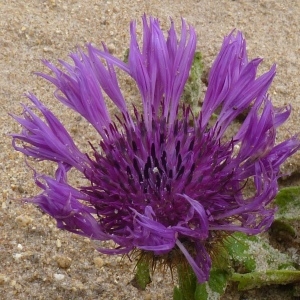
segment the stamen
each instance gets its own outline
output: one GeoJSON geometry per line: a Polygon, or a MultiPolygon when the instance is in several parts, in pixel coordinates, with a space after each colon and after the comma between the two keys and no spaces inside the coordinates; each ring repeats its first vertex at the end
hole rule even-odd
{"type": "Polygon", "coordinates": [[[148,158],[144,168],[144,177],[147,181],[149,178],[149,170],[151,167],[151,160],[149,156],[148,157],[148,158]]]}
{"type": "Polygon", "coordinates": [[[175,151],[176,149],[176,156],[178,156],[180,149],[180,141],[177,141],[175,151]]]}
{"type": "Polygon", "coordinates": [[[133,164],[136,171],[139,177],[139,181],[140,183],[143,182],[143,177],[141,171],[139,167],[138,162],[136,158],[133,159],[133,164]]]}
{"type": "Polygon", "coordinates": [[[134,152],[136,153],[138,149],[135,141],[132,141],[132,147],[134,152]]]}
{"type": "Polygon", "coordinates": [[[151,155],[154,161],[155,157],[156,159],[155,148],[154,143],[152,143],[151,148],[151,155]]]}
{"type": "Polygon", "coordinates": [[[193,149],[194,145],[195,139],[193,139],[190,144],[188,150],[189,151],[191,151],[193,149]]]}
{"type": "Polygon", "coordinates": [[[178,157],[176,169],[176,171],[177,173],[180,167],[181,167],[182,159],[181,154],[179,154],[178,157]]]}
{"type": "Polygon", "coordinates": [[[179,171],[176,178],[177,180],[181,175],[182,177],[183,172],[184,173],[185,168],[186,167],[182,166],[179,171]]]}
{"type": "Polygon", "coordinates": [[[161,183],[161,178],[159,174],[156,174],[156,185],[159,190],[161,183]]]}
{"type": "Polygon", "coordinates": [[[167,157],[166,152],[164,149],[161,159],[162,165],[164,168],[165,172],[167,172],[167,157]]]}
{"type": "Polygon", "coordinates": [[[160,144],[161,146],[164,142],[164,138],[165,139],[164,133],[160,133],[160,144]]]}

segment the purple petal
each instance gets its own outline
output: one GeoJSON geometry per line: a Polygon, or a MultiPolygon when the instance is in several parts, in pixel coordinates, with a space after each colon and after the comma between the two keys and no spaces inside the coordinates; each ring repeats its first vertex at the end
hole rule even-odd
{"type": "Polygon", "coordinates": [[[29,156],[42,160],[49,160],[57,162],[64,162],[82,171],[86,170],[89,166],[89,162],[86,156],[82,154],[73,141],[73,140],[64,127],[54,115],[44,106],[41,103],[34,95],[30,94],[27,96],[34,104],[36,109],[38,109],[43,115],[46,121],[46,123],[39,118],[32,110],[30,107],[24,106],[23,118],[13,116],[15,120],[19,122],[23,127],[22,134],[12,134],[13,140],[13,145],[15,149],[29,156]],[[17,145],[17,140],[24,142],[22,147],[17,145]]]}

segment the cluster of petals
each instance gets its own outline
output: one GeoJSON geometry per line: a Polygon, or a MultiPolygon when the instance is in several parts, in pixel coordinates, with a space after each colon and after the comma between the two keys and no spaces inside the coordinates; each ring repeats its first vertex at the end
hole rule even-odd
{"type": "Polygon", "coordinates": [[[183,90],[189,75],[196,47],[196,33],[183,20],[179,37],[172,22],[166,38],[160,27],[158,20],[144,16],[142,46],[138,42],[135,22],[131,23],[130,31],[131,35],[128,63],[111,55],[105,46],[100,50],[89,44],[86,50],[71,54],[72,64],[62,61],[59,68],[48,61],[43,62],[52,71],[52,75],[40,74],[56,87],[55,98],[84,117],[100,133],[99,141],[91,141],[93,156],[82,153],[60,121],[32,94],[27,94],[33,105],[24,105],[23,116],[13,116],[22,127],[22,133],[12,135],[14,148],[27,156],[42,160],[53,161],[57,166],[55,176],[35,173],[35,182],[42,189],[41,193],[30,200],[55,219],[59,228],[100,241],[113,240],[117,245],[114,249],[98,248],[101,252],[109,254],[127,253],[135,249],[152,252],[158,256],[166,254],[176,248],[180,249],[193,269],[200,283],[208,280],[211,260],[205,246],[216,231],[234,232],[239,231],[248,234],[257,234],[268,229],[273,220],[275,210],[268,205],[277,194],[280,165],[300,147],[300,140],[295,136],[276,144],[276,130],[290,115],[291,107],[275,108],[269,98],[268,90],[275,74],[275,66],[261,76],[257,77],[257,69],[262,60],[257,58],[249,61],[247,57],[246,44],[241,32],[233,32],[224,38],[223,44],[210,72],[206,94],[200,114],[195,116],[189,106],[182,103],[183,90]],[[142,107],[141,111],[127,103],[120,89],[115,68],[129,75],[138,87],[137,101],[141,99],[142,107]],[[74,167],[91,183],[87,186],[75,187],[69,184],[67,174],[74,167]],[[233,135],[229,136],[229,128],[242,112],[248,114],[233,135]],[[111,116],[107,106],[106,95],[110,98],[119,111],[118,116],[111,116]],[[248,194],[244,191],[250,181],[253,191],[248,194]],[[195,251],[189,251],[192,244],[195,251]]]}

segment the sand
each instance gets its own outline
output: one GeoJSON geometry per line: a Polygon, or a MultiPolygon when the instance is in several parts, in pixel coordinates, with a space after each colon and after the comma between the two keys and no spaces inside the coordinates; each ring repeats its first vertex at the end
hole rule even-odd
{"type": "MultiPolygon", "coordinates": [[[[170,16],[179,26],[181,16],[195,27],[198,35],[198,49],[203,53],[205,66],[210,66],[220,47],[223,37],[235,28],[243,31],[246,38],[250,57],[264,57],[264,62],[260,72],[267,70],[272,64],[277,63],[277,75],[269,92],[276,106],[292,103],[293,109],[291,118],[279,131],[278,142],[299,131],[300,95],[299,72],[300,36],[300,1],[272,0],[262,1],[237,1],[223,0],[219,1],[191,0],[156,1],[54,0],[30,0],[26,1],[0,0],[0,104],[1,139],[0,166],[1,171],[0,214],[0,299],[171,299],[173,283],[168,273],[155,272],[152,284],[142,293],[129,284],[133,276],[134,263],[117,256],[107,256],[99,254],[92,243],[87,239],[56,229],[55,222],[32,205],[21,203],[20,199],[37,194],[38,190],[32,181],[32,173],[25,164],[23,156],[12,149],[9,134],[21,130],[7,113],[21,113],[20,102],[28,103],[23,94],[28,91],[34,92],[62,121],[70,131],[82,149],[87,149],[87,140],[97,140],[97,135],[85,121],[66,109],[53,98],[53,87],[32,73],[45,70],[40,61],[44,57],[54,62],[59,58],[67,59],[68,54],[89,41],[99,46],[103,40],[117,57],[122,57],[129,44],[129,21],[136,18],[139,22],[143,12],[160,19],[162,28],[168,29],[170,16]]],[[[234,289],[225,295],[223,299],[275,299],[275,295],[290,299],[287,291],[272,287],[261,291],[239,293],[234,289]]],[[[291,175],[290,183],[295,183],[300,169],[298,153],[283,166],[283,172],[291,175]]],[[[50,164],[40,164],[39,170],[52,174],[55,168],[50,164]]],[[[127,88],[124,80],[125,94],[134,101],[134,95],[131,89],[127,88]]],[[[78,181],[74,175],[74,182],[78,181]]]]}

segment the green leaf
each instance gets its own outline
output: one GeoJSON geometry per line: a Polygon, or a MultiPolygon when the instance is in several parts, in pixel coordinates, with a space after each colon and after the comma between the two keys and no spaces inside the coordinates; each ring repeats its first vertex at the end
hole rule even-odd
{"type": "Polygon", "coordinates": [[[210,273],[210,277],[208,282],[201,284],[197,284],[196,290],[195,293],[195,300],[208,300],[213,298],[214,299],[220,299],[221,297],[224,293],[227,285],[228,277],[228,272],[224,270],[218,269],[212,269],[210,273]]]}
{"type": "Polygon", "coordinates": [[[300,281],[300,271],[290,270],[268,270],[264,272],[253,272],[245,274],[234,273],[231,278],[231,280],[238,283],[238,290],[247,290],[255,288],[259,288],[266,285],[277,284],[288,284],[298,282],[300,281]]]}
{"type": "Polygon", "coordinates": [[[224,293],[227,285],[228,276],[228,272],[218,269],[212,269],[210,273],[210,277],[208,283],[209,286],[212,291],[217,293],[221,295],[224,293]]]}
{"type": "Polygon", "coordinates": [[[248,236],[242,233],[234,233],[229,240],[225,245],[229,252],[235,267],[235,271],[239,273],[248,273],[260,271],[271,270],[277,270],[284,265],[288,266],[294,269],[293,264],[292,258],[287,254],[281,252],[270,245],[268,240],[261,236],[248,236]]]}
{"type": "Polygon", "coordinates": [[[297,186],[293,187],[288,187],[281,189],[277,195],[275,200],[275,204],[278,206],[278,210],[275,216],[276,221],[277,220],[291,220],[289,221],[295,220],[300,221],[300,216],[299,212],[300,208],[300,186],[297,186]]]}
{"type": "Polygon", "coordinates": [[[248,236],[242,233],[237,232],[227,238],[224,244],[229,254],[234,265],[237,266],[245,272],[249,272],[254,271],[256,267],[256,263],[254,257],[249,254],[250,244],[252,242],[257,242],[257,237],[252,236],[248,236]]]}
{"type": "Polygon", "coordinates": [[[201,90],[202,83],[201,78],[203,71],[203,66],[204,68],[202,56],[200,52],[195,52],[193,61],[189,77],[187,81],[184,89],[183,98],[184,102],[190,105],[192,110],[194,114],[198,113],[200,111],[200,107],[198,103],[199,101],[201,90]]]}
{"type": "Polygon", "coordinates": [[[287,187],[280,190],[274,202],[278,206],[278,210],[275,215],[275,220],[272,225],[270,231],[271,235],[276,238],[277,242],[279,239],[287,244],[292,244],[297,243],[295,239],[297,235],[297,228],[299,228],[300,223],[300,189],[299,185],[294,187],[287,187]]]}
{"type": "Polygon", "coordinates": [[[145,290],[146,286],[150,283],[151,283],[151,279],[150,274],[149,267],[148,263],[142,260],[141,260],[137,263],[136,270],[137,268],[136,273],[132,281],[131,280],[131,284],[139,290],[145,290]]]}
{"type": "Polygon", "coordinates": [[[286,284],[295,282],[300,279],[300,272],[295,269],[292,259],[289,255],[281,252],[270,245],[267,239],[260,236],[250,236],[240,233],[235,233],[232,237],[236,242],[234,244],[231,238],[226,245],[232,256],[232,261],[243,264],[241,265],[249,268],[235,268],[236,271],[229,280],[239,282],[238,289],[243,290],[251,289],[273,284],[286,284]],[[253,261],[255,256],[257,265],[252,265],[251,261],[253,261]],[[244,257],[248,257],[248,264],[244,257]]]}
{"type": "Polygon", "coordinates": [[[276,220],[272,223],[271,228],[272,234],[275,235],[282,240],[293,239],[297,236],[296,231],[287,221],[276,220]]]}

